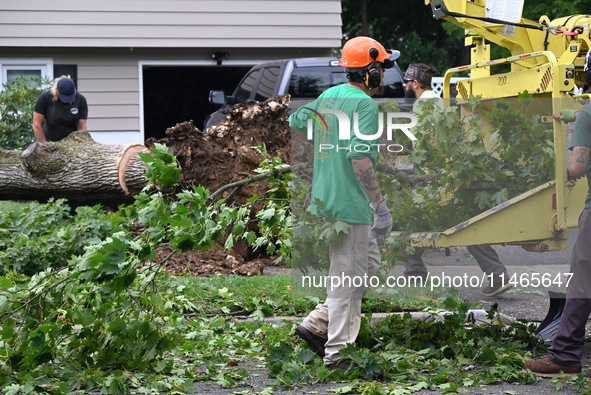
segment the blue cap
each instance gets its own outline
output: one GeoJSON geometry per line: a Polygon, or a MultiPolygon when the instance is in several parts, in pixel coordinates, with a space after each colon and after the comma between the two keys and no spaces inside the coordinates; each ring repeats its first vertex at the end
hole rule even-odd
{"type": "Polygon", "coordinates": [[[68,78],[61,78],[57,84],[57,88],[59,96],[59,100],[64,103],[71,103],[75,101],[76,97],[76,88],[74,83],[72,79],[68,78]]]}

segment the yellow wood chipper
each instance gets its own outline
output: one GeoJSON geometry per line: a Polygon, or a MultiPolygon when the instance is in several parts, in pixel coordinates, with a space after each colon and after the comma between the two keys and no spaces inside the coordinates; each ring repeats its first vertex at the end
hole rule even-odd
{"type": "Polygon", "coordinates": [[[457,82],[456,104],[461,108],[474,95],[482,100],[517,97],[521,92],[527,92],[546,107],[540,110],[548,115],[548,122],[553,122],[555,179],[528,191],[444,231],[415,233],[410,236],[411,245],[437,248],[483,244],[520,245],[527,250],[540,252],[566,249],[569,228],[577,227],[578,217],[582,210],[587,189],[586,180],[568,181],[566,166],[566,125],[549,117],[565,108],[581,108],[579,87],[585,83],[584,65],[585,57],[591,46],[590,28],[591,20],[590,15],[573,15],[550,21],[545,15],[536,22],[520,18],[524,1],[486,0],[425,0],[425,4],[431,6],[434,18],[448,21],[465,29],[467,33],[465,41],[471,52],[471,64],[448,69],[444,77],[444,98],[450,98],[450,80],[461,72],[469,72],[469,78],[457,82]],[[490,42],[506,47],[512,55],[502,59],[490,59],[490,42]],[[502,68],[505,72],[494,72],[502,68]]]}

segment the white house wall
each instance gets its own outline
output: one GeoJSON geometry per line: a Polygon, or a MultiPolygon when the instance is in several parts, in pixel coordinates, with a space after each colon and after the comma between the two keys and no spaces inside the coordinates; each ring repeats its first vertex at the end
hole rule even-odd
{"type": "Polygon", "coordinates": [[[98,1],[60,0],[31,0],[11,1],[0,1],[0,47],[132,47],[136,48],[161,47],[165,48],[194,47],[257,47],[326,48],[339,47],[341,38],[341,3],[337,0],[178,0],[102,0],[98,1]]]}

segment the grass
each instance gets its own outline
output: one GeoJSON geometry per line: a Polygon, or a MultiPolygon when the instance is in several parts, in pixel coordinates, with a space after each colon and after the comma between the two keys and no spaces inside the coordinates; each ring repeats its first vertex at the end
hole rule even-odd
{"type": "MultiPolygon", "coordinates": [[[[161,289],[169,289],[173,292],[178,292],[180,286],[183,291],[184,297],[195,305],[195,311],[201,314],[212,315],[225,314],[239,316],[257,315],[261,314],[265,316],[306,316],[323,298],[316,296],[300,296],[301,292],[295,293],[292,289],[292,283],[293,277],[288,275],[264,275],[247,277],[232,275],[219,275],[206,278],[180,276],[174,277],[164,274],[159,279],[161,289]]],[[[362,311],[366,313],[409,311],[418,311],[437,304],[437,300],[427,297],[410,297],[370,297],[363,300],[362,311]]]]}

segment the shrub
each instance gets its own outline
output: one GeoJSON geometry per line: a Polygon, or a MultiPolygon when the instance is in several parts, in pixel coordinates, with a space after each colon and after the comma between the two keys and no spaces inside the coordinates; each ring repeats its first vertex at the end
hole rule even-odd
{"type": "Polygon", "coordinates": [[[34,108],[37,98],[43,91],[48,89],[50,82],[39,78],[27,78],[21,77],[8,82],[3,85],[3,89],[0,93],[0,147],[13,150],[21,150],[34,141],[34,135],[32,129],[32,121],[34,108]]]}
{"type": "Polygon", "coordinates": [[[116,216],[108,215],[99,206],[89,207],[85,206],[79,207],[74,211],[67,205],[64,199],[51,200],[46,203],[30,203],[22,209],[12,211],[6,209],[0,210],[0,276],[10,271],[31,275],[38,273],[49,268],[57,268],[66,266],[68,259],[75,255],[83,254],[85,247],[95,244],[117,232],[122,230],[120,221],[116,216]]]}

